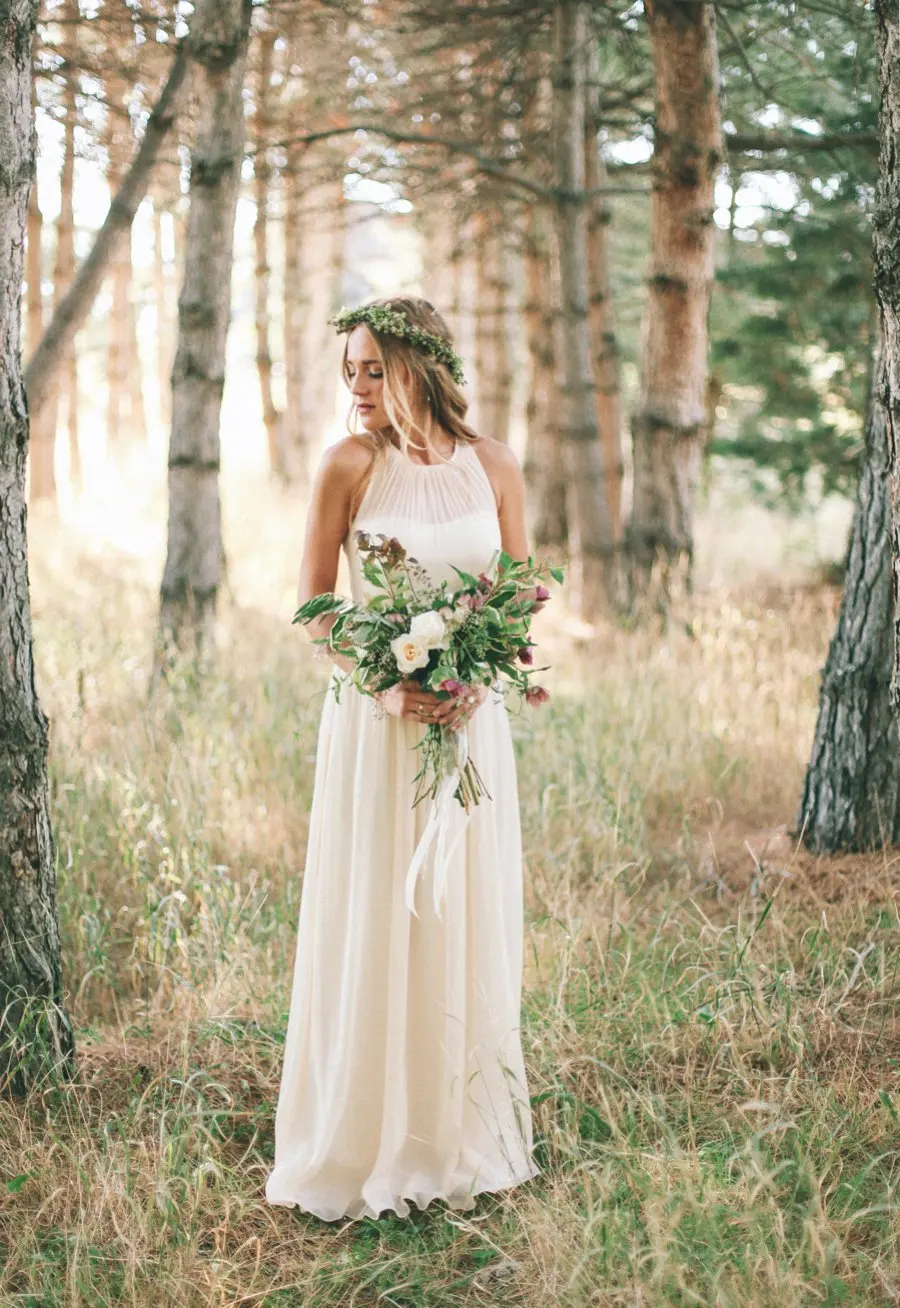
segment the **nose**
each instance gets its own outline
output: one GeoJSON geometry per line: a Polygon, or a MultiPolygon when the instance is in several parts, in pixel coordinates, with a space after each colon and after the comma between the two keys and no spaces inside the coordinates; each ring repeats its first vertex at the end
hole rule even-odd
{"type": "Polygon", "coordinates": [[[351,382],[351,395],[363,397],[368,394],[368,386],[366,378],[358,376],[351,382]]]}

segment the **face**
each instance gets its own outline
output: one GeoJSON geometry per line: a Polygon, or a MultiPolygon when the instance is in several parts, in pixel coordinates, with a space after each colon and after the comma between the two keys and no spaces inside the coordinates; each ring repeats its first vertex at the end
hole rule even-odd
{"type": "Polygon", "coordinates": [[[390,424],[382,403],[383,381],[383,370],[375,341],[367,325],[361,322],[349,333],[347,347],[347,382],[363,428],[375,431],[390,424]]]}

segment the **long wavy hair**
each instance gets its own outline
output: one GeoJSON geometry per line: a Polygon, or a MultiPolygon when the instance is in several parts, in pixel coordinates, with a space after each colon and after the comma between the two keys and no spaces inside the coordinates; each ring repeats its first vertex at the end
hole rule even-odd
{"type": "MultiPolygon", "coordinates": [[[[429,426],[438,426],[455,441],[474,442],[479,436],[465,421],[468,403],[462,387],[453,380],[447,366],[400,337],[379,332],[367,324],[380,355],[383,373],[382,400],[391,428],[399,434],[403,454],[407,455],[410,448],[430,452],[437,461],[446,461],[429,439],[429,426]]],[[[401,312],[412,325],[444,338],[452,346],[452,335],[444,318],[427,300],[411,295],[368,300],[366,307],[386,307],[401,312]]],[[[373,432],[357,430],[353,424],[357,406],[352,404],[346,421],[349,434],[369,438],[376,455],[383,453],[391,441],[388,427],[373,432]]],[[[350,386],[345,341],[341,366],[343,379],[350,386]]]]}

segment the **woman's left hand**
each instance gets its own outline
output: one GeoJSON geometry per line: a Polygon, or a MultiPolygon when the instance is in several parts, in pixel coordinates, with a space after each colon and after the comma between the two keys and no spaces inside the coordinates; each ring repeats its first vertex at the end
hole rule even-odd
{"type": "Polygon", "coordinates": [[[461,694],[443,702],[436,712],[433,721],[440,725],[455,730],[463,726],[487,697],[490,691],[490,687],[482,683],[464,686],[461,694]]]}

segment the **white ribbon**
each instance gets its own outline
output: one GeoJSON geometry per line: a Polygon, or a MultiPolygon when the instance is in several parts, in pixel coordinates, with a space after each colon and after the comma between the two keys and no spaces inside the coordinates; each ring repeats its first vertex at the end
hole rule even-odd
{"type": "Polygon", "coordinates": [[[445,897],[448,871],[453,854],[469,820],[470,813],[460,804],[460,826],[448,850],[447,839],[454,807],[457,803],[454,797],[468,759],[468,740],[467,729],[464,725],[458,731],[442,728],[443,761],[452,765],[450,771],[441,782],[433,801],[433,809],[413,856],[406,874],[406,906],[415,916],[419,916],[414,906],[415,883],[428,851],[437,836],[437,843],[433,872],[433,901],[435,914],[441,918],[440,906],[445,897]]]}

